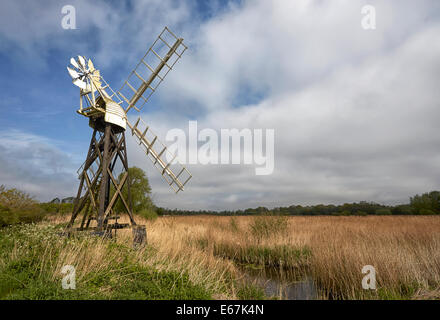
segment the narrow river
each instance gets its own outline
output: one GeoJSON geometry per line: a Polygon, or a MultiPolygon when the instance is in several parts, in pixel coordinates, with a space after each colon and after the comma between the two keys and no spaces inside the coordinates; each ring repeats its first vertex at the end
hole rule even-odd
{"type": "Polygon", "coordinates": [[[293,274],[288,272],[278,270],[273,268],[257,269],[246,267],[242,269],[246,274],[245,279],[247,282],[255,284],[263,288],[267,297],[275,297],[284,300],[310,300],[317,299],[318,294],[313,279],[309,276],[299,278],[293,274]]]}

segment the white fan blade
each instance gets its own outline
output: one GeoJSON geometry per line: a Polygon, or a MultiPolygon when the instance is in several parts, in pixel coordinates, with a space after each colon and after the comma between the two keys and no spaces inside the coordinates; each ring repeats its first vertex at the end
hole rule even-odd
{"type": "Polygon", "coordinates": [[[73,57],[70,59],[70,63],[76,68],[79,69],[79,66],[75,59],[73,57]]]}
{"type": "Polygon", "coordinates": [[[80,76],[80,74],[76,71],[68,67],[67,66],[68,73],[69,73],[73,80],[79,78],[80,76]]]}
{"type": "Polygon", "coordinates": [[[91,60],[90,58],[88,61],[88,67],[90,72],[93,72],[95,69],[92,61],[91,60]]]}
{"type": "Polygon", "coordinates": [[[82,70],[86,71],[86,62],[84,58],[85,57],[79,56],[78,57],[78,61],[80,65],[82,68],[82,70]]]}
{"type": "Polygon", "coordinates": [[[86,89],[87,87],[87,83],[84,81],[79,79],[75,79],[71,82],[73,82],[73,84],[81,88],[82,89],[86,89]]]}

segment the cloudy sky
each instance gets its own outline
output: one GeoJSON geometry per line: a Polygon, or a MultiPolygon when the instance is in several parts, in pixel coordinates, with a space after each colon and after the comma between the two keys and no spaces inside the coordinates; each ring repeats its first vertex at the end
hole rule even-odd
{"type": "Polygon", "coordinates": [[[423,0],[331,0],[174,1],[168,0],[130,1],[27,1],[3,0],[0,5],[0,184],[25,190],[42,201],[74,195],[79,183],[75,173],[85,158],[91,134],[87,119],[75,113],[79,103],[78,88],[73,86],[66,69],[70,57],[80,54],[91,58],[114,89],[118,89],[149,46],[165,25],[184,38],[189,48],[142,113],[142,117],[164,140],[169,129],[178,128],[188,132],[188,121],[197,120],[199,129],[275,129],[274,169],[272,175],[255,175],[255,165],[236,164],[232,165],[194,164],[187,166],[194,176],[185,191],[176,195],[171,192],[133,140],[128,137],[129,163],[143,168],[151,179],[155,204],[171,208],[229,209],[262,206],[270,207],[297,204],[340,203],[364,200],[390,204],[406,202],[412,195],[440,188],[440,137],[438,131],[440,116],[440,2],[423,0]],[[76,10],[76,30],[62,29],[62,6],[72,4],[76,10]],[[362,7],[368,4],[376,8],[376,30],[362,29],[362,7]]]}

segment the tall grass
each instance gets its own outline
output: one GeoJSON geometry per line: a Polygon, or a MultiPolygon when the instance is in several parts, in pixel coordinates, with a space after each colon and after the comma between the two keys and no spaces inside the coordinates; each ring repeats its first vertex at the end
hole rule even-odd
{"type": "Polygon", "coordinates": [[[259,241],[266,238],[270,238],[274,235],[278,233],[279,234],[286,234],[287,230],[287,216],[280,216],[260,215],[262,216],[257,216],[253,218],[249,225],[251,234],[259,241]]]}
{"type": "Polygon", "coordinates": [[[404,299],[409,298],[415,298],[422,292],[429,292],[434,296],[439,294],[440,284],[440,219],[436,217],[345,217],[336,222],[322,217],[317,219],[321,229],[310,238],[310,245],[312,252],[311,270],[314,277],[326,297],[343,299],[364,298],[404,299]],[[361,271],[362,267],[367,264],[375,267],[377,274],[377,291],[363,290],[360,286],[363,275],[361,271]]]}
{"type": "Polygon", "coordinates": [[[182,247],[193,247],[203,249],[202,253],[242,263],[256,264],[262,266],[283,266],[297,275],[307,275],[313,278],[320,292],[320,297],[327,299],[408,299],[420,297],[435,297],[439,295],[440,281],[440,217],[418,216],[397,216],[335,217],[327,216],[305,217],[221,217],[200,216],[196,217],[167,217],[159,219],[163,225],[169,227],[158,234],[165,243],[170,235],[180,238],[179,242],[182,247]],[[364,275],[361,271],[364,265],[373,265],[377,273],[377,290],[364,290],[361,285],[364,275]]]}
{"type": "Polygon", "coordinates": [[[0,231],[0,297],[37,298],[66,298],[66,292],[60,289],[61,269],[64,264],[76,265],[78,289],[75,293],[68,293],[75,298],[169,298],[173,299],[184,298],[261,298],[261,291],[243,282],[245,276],[239,264],[288,270],[298,277],[306,275],[314,279],[322,299],[402,299],[439,298],[440,286],[440,216],[389,216],[345,217],[341,216],[289,217],[254,217],[170,216],[151,220],[139,219],[138,224],[146,224],[148,245],[140,250],[132,250],[132,236],[130,230],[118,231],[116,242],[82,236],[68,239],[55,235],[68,218],[57,217],[41,223],[7,228],[0,231]],[[377,272],[377,290],[362,290],[362,267],[367,264],[374,266],[377,272]]]}
{"type": "Polygon", "coordinates": [[[83,235],[68,239],[60,237],[56,233],[62,229],[50,224],[29,224],[1,230],[0,235],[0,243],[2,247],[0,263],[0,298],[5,299],[207,299],[211,298],[211,292],[204,287],[193,283],[185,271],[167,271],[154,268],[144,261],[150,255],[151,247],[136,251],[126,244],[83,235]],[[61,284],[61,270],[64,265],[73,265],[76,270],[76,278],[77,288],[73,290],[63,290],[61,284]]]}

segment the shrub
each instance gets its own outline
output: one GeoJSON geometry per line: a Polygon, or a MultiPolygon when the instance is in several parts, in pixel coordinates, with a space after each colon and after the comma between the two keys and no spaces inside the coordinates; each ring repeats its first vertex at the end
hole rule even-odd
{"type": "Polygon", "coordinates": [[[72,213],[73,209],[73,204],[71,203],[63,203],[59,204],[59,211],[57,211],[61,214],[68,214],[72,213]]]}
{"type": "Polygon", "coordinates": [[[377,209],[375,212],[376,215],[391,215],[392,213],[390,209],[383,208],[381,209],[377,209]]]}
{"type": "Polygon", "coordinates": [[[62,215],[64,214],[68,214],[72,213],[73,209],[73,204],[71,203],[39,203],[40,207],[47,213],[49,213],[53,214],[58,213],[62,215]]]}
{"type": "Polygon", "coordinates": [[[429,209],[428,209],[423,208],[419,210],[419,215],[434,215],[437,214],[433,211],[429,209]]]}
{"type": "Polygon", "coordinates": [[[0,191],[0,204],[9,208],[20,209],[29,207],[34,205],[38,203],[30,196],[26,193],[14,188],[12,189],[7,189],[3,186],[1,186],[0,191]]]}
{"type": "Polygon", "coordinates": [[[41,221],[44,216],[44,211],[37,202],[31,196],[26,193],[16,189],[6,189],[3,185],[0,188],[0,226],[10,225],[22,222],[24,223],[28,223],[41,221]]]}
{"type": "Polygon", "coordinates": [[[411,215],[415,214],[415,210],[410,206],[408,205],[401,205],[394,207],[392,210],[392,214],[395,215],[411,215]]]}
{"type": "Polygon", "coordinates": [[[11,211],[11,209],[0,204],[0,227],[1,227],[18,223],[18,217],[16,213],[11,211]]]}
{"type": "Polygon", "coordinates": [[[136,213],[137,214],[142,217],[148,220],[155,220],[158,216],[155,210],[151,207],[152,208],[147,208],[143,209],[136,213]]]}
{"type": "Polygon", "coordinates": [[[40,203],[40,207],[47,213],[52,213],[50,214],[57,213],[58,213],[59,209],[59,204],[53,203],[40,203]]]}

